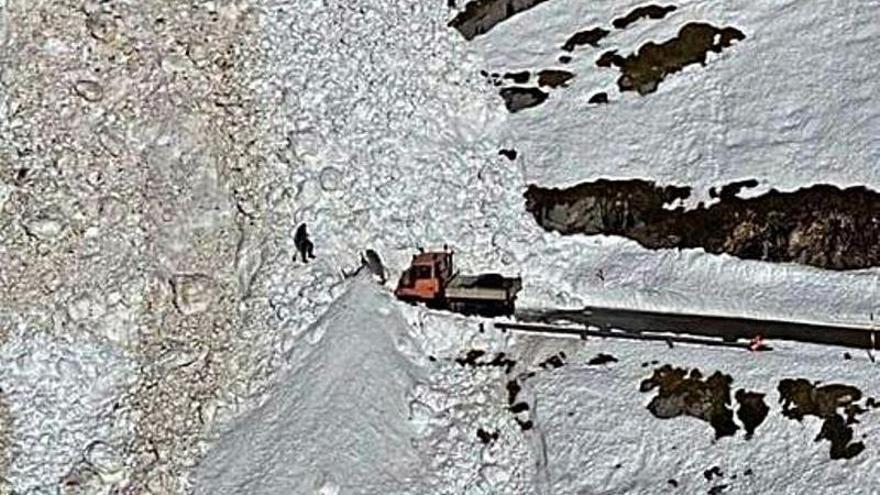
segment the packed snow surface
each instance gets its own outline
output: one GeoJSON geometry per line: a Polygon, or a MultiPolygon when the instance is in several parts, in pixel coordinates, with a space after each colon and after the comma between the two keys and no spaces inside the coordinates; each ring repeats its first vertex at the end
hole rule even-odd
{"type": "Polygon", "coordinates": [[[408,420],[408,396],[422,371],[398,347],[411,345],[407,323],[398,311],[391,309],[376,287],[362,281],[341,295],[324,316],[302,336],[300,343],[289,356],[290,366],[279,379],[265,403],[238,421],[230,435],[224,437],[205,461],[195,484],[197,494],[265,494],[310,493],[333,494],[415,493],[425,465],[409,441],[416,432],[408,420]]]}

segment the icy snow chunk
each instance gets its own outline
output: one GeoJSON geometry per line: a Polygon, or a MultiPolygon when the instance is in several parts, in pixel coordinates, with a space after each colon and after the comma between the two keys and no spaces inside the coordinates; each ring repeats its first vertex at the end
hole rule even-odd
{"type": "Polygon", "coordinates": [[[204,312],[210,307],[216,297],[216,288],[213,280],[208,276],[201,274],[185,274],[183,275],[175,275],[172,279],[172,286],[174,293],[174,303],[176,308],[182,313],[186,315],[192,315],[204,312]]]}
{"type": "Polygon", "coordinates": [[[40,240],[51,240],[59,237],[64,229],[64,225],[60,220],[48,217],[39,217],[32,220],[25,225],[25,228],[28,234],[40,240]]]}
{"type": "Polygon", "coordinates": [[[103,88],[98,82],[91,80],[79,80],[74,85],[74,92],[83,99],[89,102],[96,102],[102,99],[103,95],[103,88]]]}

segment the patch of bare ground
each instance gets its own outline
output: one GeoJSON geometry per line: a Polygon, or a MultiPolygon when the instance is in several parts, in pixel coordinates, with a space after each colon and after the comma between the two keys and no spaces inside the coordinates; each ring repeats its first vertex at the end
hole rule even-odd
{"type": "Polygon", "coordinates": [[[449,26],[459,31],[465,39],[470,40],[489,31],[497,25],[520,13],[528,10],[548,0],[475,0],[466,4],[464,9],[449,22],[449,26]]]}
{"type": "Polygon", "coordinates": [[[644,180],[599,180],[564,189],[550,189],[531,185],[525,193],[526,208],[544,229],[565,234],[601,234],[627,237],[650,249],[701,248],[712,254],[726,253],[740,258],[776,262],[792,262],[835,270],[862,269],[880,265],[880,194],[863,187],[839,188],[829,185],[817,185],[791,192],[772,191],[754,198],[740,198],[729,189],[723,189],[720,201],[708,207],[701,205],[688,211],[682,207],[671,209],[663,206],[690,196],[690,188],[657,185],[644,180]]]}
{"type": "Polygon", "coordinates": [[[820,385],[800,378],[781,380],[777,388],[783,408],[782,414],[789,419],[800,421],[807,416],[816,416],[824,421],[815,441],[827,440],[831,443],[830,452],[831,459],[851,459],[865,450],[864,442],[853,442],[853,424],[858,423],[857,417],[868,410],[858,402],[862,400],[862,391],[853,386],[840,384],[820,385]]]}
{"type": "Polygon", "coordinates": [[[509,112],[514,113],[525,109],[534,107],[539,105],[546,101],[548,94],[538,88],[526,87],[509,87],[500,90],[500,94],[504,101],[506,107],[509,112]]]}
{"type": "Polygon", "coordinates": [[[739,406],[737,413],[737,417],[744,428],[746,432],[746,439],[750,439],[753,435],[756,428],[761,425],[768,415],[769,409],[765,401],[765,394],[740,389],[733,395],[739,406]]]}
{"type": "Polygon", "coordinates": [[[648,405],[648,410],[655,416],[662,419],[669,419],[685,415],[700,419],[710,424],[714,430],[716,439],[734,435],[738,428],[733,419],[733,412],[731,408],[730,386],[733,381],[731,377],[717,371],[704,380],[700,370],[694,369],[689,372],[683,368],[674,368],[670,365],[664,365],[654,371],[653,375],[640,383],[640,391],[648,392],[656,388],[658,392],[648,405]]]}
{"type": "Polygon", "coordinates": [[[622,74],[618,80],[618,86],[621,92],[635,91],[642,95],[653,93],[661,82],[669,75],[680,71],[686,66],[696,64],[705,65],[708,52],[720,53],[723,49],[731,46],[734,42],[745,39],[744,33],[733,27],[718,28],[707,23],[693,22],[682,27],[676,37],[660,44],[649,42],[643,45],[637,52],[626,57],[621,57],[613,54],[608,57],[603,56],[597,64],[601,66],[608,64],[616,66],[622,74]]]}
{"type": "Polygon", "coordinates": [[[608,96],[606,92],[598,92],[590,97],[588,101],[589,104],[607,104],[609,101],[608,96]]]}
{"type": "Polygon", "coordinates": [[[530,78],[530,71],[519,71],[517,72],[509,72],[504,74],[503,77],[505,79],[510,80],[517,84],[524,84],[528,82],[530,78]]]}
{"type": "Polygon", "coordinates": [[[626,15],[613,20],[612,25],[617,29],[625,29],[632,24],[642,19],[661,19],[673,11],[677,10],[677,7],[673,5],[663,6],[652,4],[638,7],[633,10],[626,15]]]}
{"type": "Polygon", "coordinates": [[[563,44],[562,49],[571,53],[576,48],[580,46],[589,45],[593,47],[599,47],[599,41],[606,37],[610,32],[603,28],[598,27],[578,32],[573,35],[563,44]]]}
{"type": "Polygon", "coordinates": [[[569,81],[575,77],[575,75],[569,71],[554,69],[547,69],[539,72],[538,75],[538,85],[542,87],[558,88],[566,86],[569,81]]]}

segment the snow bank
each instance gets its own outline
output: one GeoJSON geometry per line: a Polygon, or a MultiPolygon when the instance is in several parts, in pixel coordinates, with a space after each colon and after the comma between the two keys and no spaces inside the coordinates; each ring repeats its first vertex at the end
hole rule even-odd
{"type": "Polygon", "coordinates": [[[553,493],[662,493],[672,489],[687,493],[704,493],[715,485],[728,485],[722,493],[834,493],[870,493],[880,482],[880,474],[876,469],[880,447],[876,437],[880,429],[880,411],[872,410],[859,417],[852,440],[865,442],[867,450],[849,461],[829,460],[829,443],[814,441],[822,422],[810,416],[799,422],[781,416],[776,387],[782,378],[798,378],[858,386],[867,398],[880,393],[876,379],[876,365],[860,352],[846,362],[839,352],[818,346],[774,343],[775,351],[760,353],[679,345],[670,350],[664,343],[637,343],[614,341],[589,341],[559,370],[540,373],[528,382],[536,395],[536,427],[543,433],[548,456],[548,473],[553,493]],[[661,420],[651,415],[646,406],[657,392],[639,393],[639,384],[659,366],[667,363],[676,367],[699,368],[705,377],[718,370],[733,377],[732,392],[742,387],[765,394],[770,413],[748,441],[741,430],[733,436],[715,440],[711,425],[693,418],[683,417],[661,420]],[[586,366],[587,359],[604,352],[617,358],[619,362],[601,366],[586,366]],[[725,475],[709,483],[702,473],[717,465],[725,475]]]}
{"type": "Polygon", "coordinates": [[[236,494],[343,493],[348,494],[417,493],[424,462],[409,442],[415,432],[408,420],[408,395],[422,371],[401,349],[411,345],[406,323],[381,292],[364,278],[359,278],[304,335],[289,357],[289,369],[269,395],[268,401],[242,419],[227,432],[202,464],[195,478],[195,489],[197,494],[236,494]]]}

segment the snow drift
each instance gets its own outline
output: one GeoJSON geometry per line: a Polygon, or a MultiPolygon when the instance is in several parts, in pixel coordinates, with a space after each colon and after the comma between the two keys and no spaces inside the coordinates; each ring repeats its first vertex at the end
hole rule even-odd
{"type": "Polygon", "coordinates": [[[409,439],[415,434],[408,420],[407,396],[422,370],[401,352],[401,346],[410,345],[406,323],[398,311],[390,309],[386,297],[364,277],[359,277],[318,322],[309,329],[289,356],[289,368],[266,403],[242,419],[222,437],[195,477],[195,494],[235,494],[344,493],[348,494],[413,493],[422,468],[420,460],[409,439]]]}

